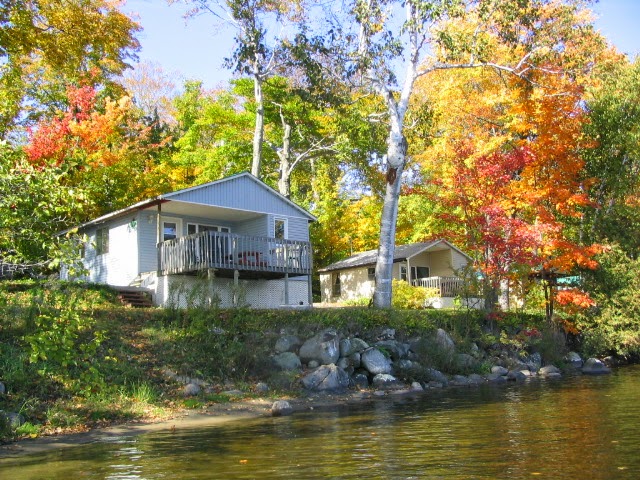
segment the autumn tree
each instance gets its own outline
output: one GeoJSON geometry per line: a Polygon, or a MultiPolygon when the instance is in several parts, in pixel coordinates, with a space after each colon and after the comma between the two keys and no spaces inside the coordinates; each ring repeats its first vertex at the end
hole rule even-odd
{"type": "Polygon", "coordinates": [[[127,61],[134,58],[139,45],[134,35],[141,29],[136,23],[120,11],[116,2],[104,0],[70,0],[63,2],[48,0],[32,1],[17,0],[3,3],[0,7],[0,58],[2,65],[0,72],[0,138],[5,138],[17,121],[33,120],[43,110],[51,112],[63,102],[66,85],[82,79],[91,80],[96,84],[115,86],[111,80],[128,66],[127,61]]]}
{"type": "Polygon", "coordinates": [[[63,168],[67,172],[61,179],[66,186],[75,186],[87,192],[84,202],[84,214],[87,219],[118,209],[163,191],[163,180],[155,177],[154,165],[150,153],[159,146],[146,141],[151,129],[136,116],[130,98],[125,96],[117,100],[99,97],[96,89],[90,86],[68,88],[68,107],[51,118],[41,120],[29,133],[29,142],[24,148],[28,162],[43,171],[52,168],[63,168]]]}
{"type": "Polygon", "coordinates": [[[525,79],[542,61],[545,54],[560,49],[569,29],[563,26],[567,13],[576,10],[578,2],[569,1],[537,0],[517,2],[499,0],[450,2],[432,1],[379,2],[371,0],[350,2],[345,10],[342,4],[329,4],[340,10],[327,13],[324,18],[339,20],[322,26],[326,34],[325,48],[319,49],[317,64],[331,66],[322,73],[328,75],[339,73],[341,79],[355,82],[364,90],[379,96],[386,106],[388,132],[386,159],[386,189],[380,231],[374,302],[377,307],[389,307],[391,299],[391,277],[399,196],[409,151],[406,128],[407,114],[411,112],[411,98],[416,80],[434,72],[458,69],[488,68],[525,79]],[[512,54],[504,56],[506,49],[512,54]]]}

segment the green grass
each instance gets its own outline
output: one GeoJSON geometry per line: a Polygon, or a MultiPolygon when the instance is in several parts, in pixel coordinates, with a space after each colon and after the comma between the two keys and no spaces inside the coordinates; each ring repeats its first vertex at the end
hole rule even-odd
{"type": "Polygon", "coordinates": [[[9,392],[3,399],[3,410],[22,412],[29,424],[13,433],[1,428],[0,440],[59,431],[74,431],[129,420],[169,417],[178,408],[199,408],[214,403],[228,402],[236,399],[222,393],[204,393],[186,401],[182,395],[183,384],[168,378],[164,371],[168,369],[180,375],[199,378],[207,382],[213,392],[229,390],[230,384],[251,396],[251,386],[260,381],[266,381],[275,393],[299,389],[298,375],[270,370],[269,356],[282,329],[306,339],[324,328],[332,327],[351,335],[374,340],[385,328],[395,328],[399,339],[406,339],[444,328],[461,344],[482,340],[483,315],[479,312],[431,310],[380,310],[361,307],[296,311],[232,309],[226,310],[216,308],[176,310],[126,308],[118,304],[115,293],[107,287],[60,282],[0,282],[0,372],[9,392]]]}

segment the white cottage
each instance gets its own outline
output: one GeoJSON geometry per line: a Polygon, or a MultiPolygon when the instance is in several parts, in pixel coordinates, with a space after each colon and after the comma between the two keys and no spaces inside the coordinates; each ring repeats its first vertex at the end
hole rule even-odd
{"type": "MultiPolygon", "coordinates": [[[[155,304],[161,306],[174,305],[185,306],[189,303],[215,302],[224,307],[242,304],[257,308],[274,308],[290,305],[311,305],[312,257],[308,226],[316,218],[249,173],[242,173],[221,180],[155,197],[80,225],[77,230],[89,239],[85,246],[83,262],[89,273],[86,280],[126,289],[144,289],[150,293],[155,304]]],[[[66,278],[64,268],[61,277],[66,278]]]]}
{"type": "MultiPolygon", "coordinates": [[[[439,296],[430,300],[431,305],[437,308],[451,308],[464,280],[455,275],[470,262],[471,258],[446,240],[435,240],[435,241],[396,246],[394,252],[392,279],[408,281],[411,285],[437,289],[439,296]]],[[[375,266],[377,259],[377,250],[364,251],[320,269],[321,294],[323,303],[333,303],[364,298],[372,298],[375,286],[375,266]]]]}

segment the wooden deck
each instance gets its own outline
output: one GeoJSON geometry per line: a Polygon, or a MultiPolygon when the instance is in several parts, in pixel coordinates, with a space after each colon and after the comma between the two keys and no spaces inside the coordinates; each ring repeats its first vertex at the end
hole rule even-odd
{"type": "Polygon", "coordinates": [[[435,277],[430,277],[413,280],[413,285],[432,289],[438,289],[440,297],[456,297],[461,292],[464,285],[463,279],[457,277],[441,276],[437,276],[435,277]]]}
{"type": "Polygon", "coordinates": [[[312,263],[311,246],[309,242],[279,239],[257,236],[246,236],[222,232],[207,231],[163,242],[158,247],[160,271],[162,275],[194,273],[214,268],[218,276],[225,277],[232,276],[236,271],[244,278],[281,278],[287,275],[291,276],[310,275],[312,271],[312,263]]]}

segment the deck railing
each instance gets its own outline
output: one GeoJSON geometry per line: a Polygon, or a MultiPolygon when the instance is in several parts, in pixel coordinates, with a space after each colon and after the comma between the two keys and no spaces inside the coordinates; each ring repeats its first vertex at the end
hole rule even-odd
{"type": "Polygon", "coordinates": [[[439,297],[456,297],[461,291],[464,283],[463,279],[456,277],[452,277],[444,276],[446,277],[436,276],[437,277],[432,277],[417,279],[413,280],[412,285],[417,286],[440,290],[439,291],[439,297]]]}
{"type": "Polygon", "coordinates": [[[310,275],[312,270],[311,247],[309,242],[257,236],[246,236],[222,232],[206,231],[162,242],[159,246],[159,254],[160,270],[164,275],[185,273],[209,269],[221,269],[289,274],[296,275],[310,275]]]}

